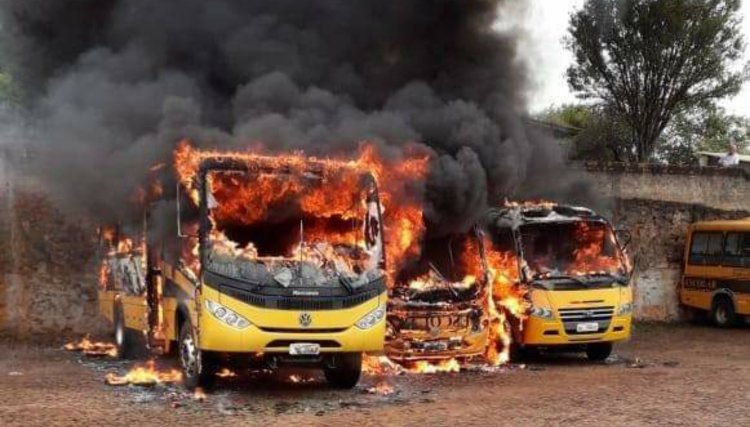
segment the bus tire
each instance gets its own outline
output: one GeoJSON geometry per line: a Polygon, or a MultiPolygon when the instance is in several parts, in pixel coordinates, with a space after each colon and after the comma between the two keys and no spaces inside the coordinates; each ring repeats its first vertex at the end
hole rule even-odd
{"type": "Polygon", "coordinates": [[[721,328],[728,328],[736,326],[738,324],[738,320],[731,297],[724,295],[719,295],[713,301],[711,313],[711,319],[714,325],[721,328]]]}
{"type": "Polygon", "coordinates": [[[607,359],[611,355],[613,348],[613,344],[609,342],[600,343],[588,344],[585,351],[588,359],[592,361],[602,361],[607,359]]]}
{"type": "Polygon", "coordinates": [[[193,390],[199,387],[206,389],[210,389],[215,383],[217,367],[215,361],[210,354],[202,351],[198,348],[193,329],[190,321],[186,319],[181,325],[178,346],[178,355],[183,375],[183,382],[186,388],[193,390]]]}
{"type": "Polygon", "coordinates": [[[324,367],[324,374],[327,381],[331,387],[339,389],[351,389],[357,384],[361,376],[362,364],[362,353],[343,353],[334,355],[333,365],[324,367]]]}
{"type": "Polygon", "coordinates": [[[125,324],[125,319],[123,309],[121,304],[116,304],[114,311],[114,334],[118,357],[122,359],[136,359],[142,356],[145,349],[143,337],[139,335],[138,331],[127,328],[125,324]]]}

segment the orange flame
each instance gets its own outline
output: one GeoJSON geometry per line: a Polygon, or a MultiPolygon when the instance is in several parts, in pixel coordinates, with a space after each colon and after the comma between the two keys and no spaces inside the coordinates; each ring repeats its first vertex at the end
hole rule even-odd
{"type": "Polygon", "coordinates": [[[97,341],[92,341],[88,335],[77,342],[72,342],[64,344],[64,349],[68,351],[77,351],[92,357],[117,357],[117,348],[113,343],[97,341]]]}
{"type": "Polygon", "coordinates": [[[172,369],[163,371],[159,370],[156,366],[155,361],[150,360],[143,365],[135,365],[125,376],[119,376],[114,373],[110,373],[106,374],[105,381],[110,385],[136,385],[147,386],[165,383],[170,383],[182,381],[182,375],[180,371],[176,369],[172,369]]]}

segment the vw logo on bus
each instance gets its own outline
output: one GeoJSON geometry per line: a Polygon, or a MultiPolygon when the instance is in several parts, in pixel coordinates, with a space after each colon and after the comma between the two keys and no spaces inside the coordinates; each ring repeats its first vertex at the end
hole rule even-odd
{"type": "Polygon", "coordinates": [[[298,319],[300,326],[305,327],[309,327],[312,322],[312,318],[310,313],[304,312],[300,314],[298,319]]]}

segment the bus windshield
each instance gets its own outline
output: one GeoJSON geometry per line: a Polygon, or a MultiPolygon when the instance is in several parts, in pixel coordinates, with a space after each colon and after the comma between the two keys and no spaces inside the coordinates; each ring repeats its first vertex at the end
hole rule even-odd
{"type": "Polygon", "coordinates": [[[379,207],[373,182],[344,171],[331,176],[297,175],[227,170],[209,171],[206,177],[206,195],[210,226],[205,241],[207,248],[208,270],[233,276],[232,270],[241,264],[245,277],[274,282],[283,286],[323,286],[331,282],[337,282],[342,276],[355,277],[378,267],[382,256],[381,227],[379,221],[379,207]]]}
{"type": "Polygon", "coordinates": [[[520,227],[523,255],[531,274],[531,279],[560,278],[589,279],[593,277],[609,276],[622,277],[627,273],[623,257],[610,226],[606,222],[581,220],[565,222],[545,222],[526,224],[520,227]]]}

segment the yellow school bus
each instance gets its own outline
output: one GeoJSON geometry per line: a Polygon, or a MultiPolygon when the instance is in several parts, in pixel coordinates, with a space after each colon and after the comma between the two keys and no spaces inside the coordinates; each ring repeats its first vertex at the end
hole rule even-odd
{"type": "Polygon", "coordinates": [[[516,355],[535,350],[585,351],[590,360],[604,360],[612,353],[613,343],[630,339],[633,305],[632,288],[630,284],[631,267],[620,243],[609,221],[586,208],[559,205],[550,203],[529,203],[490,210],[484,227],[492,242],[492,250],[512,254],[515,264],[501,272],[524,291],[529,308],[523,320],[513,328],[515,332],[513,349],[516,355]]]}
{"type": "Polygon", "coordinates": [[[689,226],[684,255],[684,271],[681,282],[680,293],[680,302],[687,307],[709,313],[712,321],[717,327],[730,327],[741,323],[750,313],[750,217],[742,220],[730,220],[698,222],[689,226]]]}
{"type": "Polygon", "coordinates": [[[343,162],[230,154],[193,152],[188,165],[160,179],[162,189],[172,176],[174,191],[158,191],[159,197],[149,201],[141,222],[134,226],[103,228],[99,301],[101,313],[113,323],[117,348],[123,357],[133,356],[144,344],[167,353],[176,350],[186,387],[210,386],[220,365],[260,365],[272,368],[284,363],[320,366],[331,386],[351,388],[359,381],[363,352],[383,351],[385,331],[386,290],[380,202],[375,181],[367,171],[343,162]]]}

